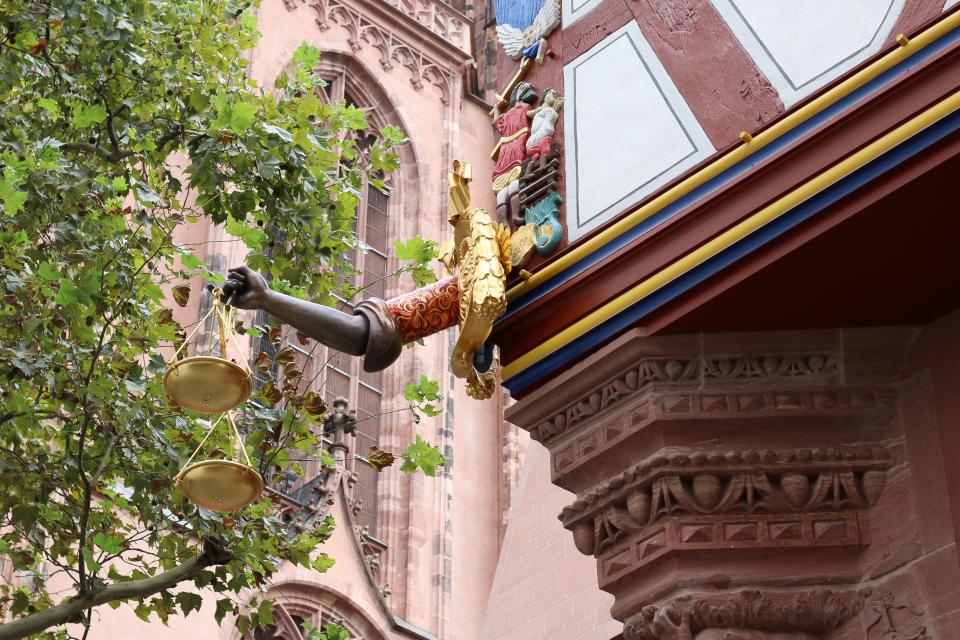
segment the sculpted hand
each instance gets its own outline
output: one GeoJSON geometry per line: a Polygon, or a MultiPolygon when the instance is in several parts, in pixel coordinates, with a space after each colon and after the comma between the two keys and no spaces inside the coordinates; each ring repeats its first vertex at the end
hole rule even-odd
{"type": "Polygon", "coordinates": [[[231,304],[239,309],[261,309],[270,290],[265,278],[258,273],[245,266],[229,269],[226,282],[222,286],[224,301],[228,301],[233,293],[231,304]]]}

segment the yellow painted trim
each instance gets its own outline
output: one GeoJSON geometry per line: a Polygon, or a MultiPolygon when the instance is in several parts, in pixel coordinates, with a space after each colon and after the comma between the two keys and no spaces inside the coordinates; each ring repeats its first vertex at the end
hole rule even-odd
{"type": "Polygon", "coordinates": [[[897,47],[839,84],[756,135],[748,142],[733,149],[588,240],[579,245],[508,291],[507,298],[513,300],[566,269],[662,209],[788,132],[797,126],[858,88],[960,25],[960,12],[954,12],[911,39],[904,45],[897,47]]]}
{"type": "Polygon", "coordinates": [[[958,91],[810,180],[699,247],[682,258],[582,318],[503,368],[502,377],[505,381],[575,340],[590,330],[631,306],[733,244],[884,153],[938,120],[960,108],[960,91],[958,91]]]}

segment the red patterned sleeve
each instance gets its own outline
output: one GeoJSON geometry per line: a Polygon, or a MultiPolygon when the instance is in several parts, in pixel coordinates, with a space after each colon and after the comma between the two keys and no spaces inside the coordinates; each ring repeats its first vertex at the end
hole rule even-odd
{"type": "Polygon", "coordinates": [[[403,343],[409,343],[457,325],[459,320],[459,290],[458,277],[454,276],[389,300],[386,305],[396,325],[403,343]]]}

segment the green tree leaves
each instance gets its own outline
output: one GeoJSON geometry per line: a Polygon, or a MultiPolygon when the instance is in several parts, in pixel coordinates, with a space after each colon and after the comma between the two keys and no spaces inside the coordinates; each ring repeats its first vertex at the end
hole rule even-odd
{"type": "MultiPolygon", "coordinates": [[[[421,375],[418,381],[409,383],[405,386],[404,397],[409,401],[415,423],[420,423],[421,415],[436,416],[442,412],[437,404],[444,398],[439,392],[439,383],[421,375]]],[[[437,466],[442,466],[445,461],[441,452],[417,435],[415,442],[411,443],[406,451],[402,454],[403,462],[400,470],[406,473],[414,473],[419,469],[429,476],[435,476],[437,466]]]]}
{"type": "Polygon", "coordinates": [[[402,454],[403,460],[401,470],[406,473],[413,473],[420,469],[428,476],[435,476],[437,467],[445,464],[445,459],[438,449],[432,446],[418,435],[415,442],[411,443],[406,451],[402,454]]]}
{"type": "Polygon", "coordinates": [[[340,624],[336,622],[331,622],[325,625],[322,629],[318,629],[308,622],[303,625],[304,640],[349,640],[350,636],[349,632],[340,624]]]}
{"type": "Polygon", "coordinates": [[[210,126],[215,132],[224,129],[229,129],[233,134],[241,135],[245,133],[254,122],[259,106],[253,102],[235,99],[220,93],[213,98],[212,103],[216,111],[216,118],[212,121],[210,126]]]}
{"type": "Polygon", "coordinates": [[[428,379],[426,375],[421,375],[418,381],[407,383],[404,390],[404,396],[411,404],[411,410],[413,410],[415,415],[415,421],[419,422],[419,417],[416,412],[422,412],[428,416],[434,416],[439,415],[440,410],[434,403],[443,399],[443,397],[439,392],[439,382],[428,379]]]}
{"type": "MultiPolygon", "coordinates": [[[[245,52],[259,38],[249,2],[237,0],[62,0],[54,3],[8,0],[4,4],[5,39],[0,40],[0,292],[0,480],[0,550],[19,573],[30,573],[42,562],[72,580],[77,591],[154,576],[197,558],[197,540],[218,540],[230,548],[231,559],[191,576],[194,587],[219,593],[215,617],[240,614],[235,595],[261,585],[284,561],[325,571],[334,559],[316,551],[335,526],[329,518],[291,537],[270,500],[227,517],[191,506],[171,478],[207,432],[197,418],[168,406],[163,391],[164,356],[180,344],[189,328],[178,324],[175,305],[191,307],[190,280],[222,281],[219,244],[203,241],[212,225],[245,243],[250,265],[270,276],[273,287],[316,302],[348,297],[356,279],[347,257],[358,245],[352,228],[364,184],[384,185],[384,175],[399,166],[395,147],[406,140],[397,127],[387,127],[361,155],[350,132],[370,127],[363,109],[318,98],[317,47],[300,45],[286,74],[268,89],[250,79],[245,52]]],[[[238,417],[260,471],[272,484],[301,457],[318,453],[322,403],[307,401],[296,388],[296,362],[269,363],[277,374],[271,407],[248,406],[238,417]]],[[[150,622],[199,611],[200,597],[190,590],[162,588],[137,602],[135,614],[150,622]]],[[[42,579],[25,592],[0,583],[0,619],[30,615],[64,596],[48,594],[42,579]]],[[[417,283],[431,280],[432,244],[416,238],[397,248],[417,283]]],[[[423,378],[408,391],[415,419],[439,413],[439,387],[423,378]]],[[[407,466],[435,474],[439,453],[419,440],[403,459],[407,466]]],[[[270,620],[270,604],[258,604],[253,613],[236,618],[254,626],[270,620]]],[[[209,439],[210,449],[232,450],[224,432],[209,439]]]]}
{"type": "Polygon", "coordinates": [[[427,240],[417,236],[404,241],[394,241],[394,247],[397,258],[401,261],[408,262],[402,269],[410,273],[417,286],[424,286],[435,281],[436,277],[432,265],[433,261],[438,257],[438,245],[435,241],[427,240]]]}
{"type": "Polygon", "coordinates": [[[0,201],[2,201],[4,213],[10,216],[14,216],[19,213],[28,196],[27,192],[21,191],[17,188],[17,182],[16,177],[8,174],[3,177],[0,181],[0,201]]]}
{"type": "Polygon", "coordinates": [[[71,105],[71,116],[73,125],[78,129],[85,129],[90,127],[95,124],[103,123],[107,120],[108,114],[105,108],[101,104],[85,105],[79,102],[73,102],[71,105]]]}
{"type": "Polygon", "coordinates": [[[123,550],[122,540],[118,537],[105,534],[101,532],[97,532],[92,537],[92,542],[99,548],[108,553],[118,553],[123,550]]]}

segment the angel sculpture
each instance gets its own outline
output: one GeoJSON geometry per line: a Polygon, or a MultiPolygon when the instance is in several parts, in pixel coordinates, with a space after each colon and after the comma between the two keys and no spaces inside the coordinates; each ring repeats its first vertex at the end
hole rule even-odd
{"type": "Polygon", "coordinates": [[[496,30],[499,41],[505,52],[514,59],[527,58],[542,63],[548,51],[546,39],[561,22],[561,13],[560,0],[495,0],[495,11],[498,24],[496,30]]]}

